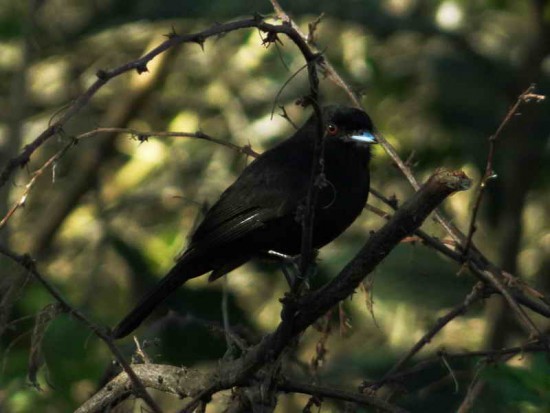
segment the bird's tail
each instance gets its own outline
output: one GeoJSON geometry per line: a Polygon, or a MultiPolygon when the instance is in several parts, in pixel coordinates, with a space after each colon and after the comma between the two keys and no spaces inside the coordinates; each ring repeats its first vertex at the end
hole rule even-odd
{"type": "Polygon", "coordinates": [[[175,290],[186,281],[201,275],[210,270],[209,265],[202,260],[183,256],[161,281],[145,295],[134,309],[116,326],[112,332],[112,337],[116,339],[122,338],[133,332],[154,309],[175,290]]]}

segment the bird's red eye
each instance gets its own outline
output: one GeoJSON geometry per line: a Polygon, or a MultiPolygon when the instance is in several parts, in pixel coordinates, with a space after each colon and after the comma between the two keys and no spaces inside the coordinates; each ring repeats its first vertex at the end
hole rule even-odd
{"type": "Polygon", "coordinates": [[[333,125],[332,123],[327,126],[327,133],[330,135],[334,135],[338,132],[338,128],[334,123],[333,125]]]}

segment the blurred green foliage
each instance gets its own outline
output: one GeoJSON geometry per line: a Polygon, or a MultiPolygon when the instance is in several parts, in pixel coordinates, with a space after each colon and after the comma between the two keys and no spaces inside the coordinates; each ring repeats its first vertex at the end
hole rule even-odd
{"type": "MultiPolygon", "coordinates": [[[[539,93],[548,94],[550,71],[549,41],[550,7],[547,1],[403,0],[281,1],[282,5],[304,27],[324,11],[315,41],[361,99],[382,133],[412,165],[417,177],[425,178],[437,167],[461,167],[476,181],[483,172],[489,138],[517,97],[533,81],[539,93]]],[[[35,184],[24,209],[18,211],[0,237],[18,251],[30,251],[64,296],[100,324],[112,326],[170,266],[205,205],[212,202],[250,160],[226,147],[186,138],[151,138],[145,143],[124,135],[106,135],[83,140],[35,184]]],[[[151,62],[148,74],[126,74],[108,83],[59,135],[41,148],[8,189],[0,193],[0,215],[20,198],[32,173],[74,136],[98,127],[129,127],[146,131],[201,131],[260,152],[292,133],[293,127],[279,116],[277,105],[284,105],[291,119],[299,125],[309,114],[293,103],[308,91],[305,70],[282,89],[284,82],[305,64],[289,40],[266,49],[258,32],[250,29],[207,40],[203,51],[197,44],[184,45],[151,62]]],[[[135,59],[160,43],[172,29],[184,33],[202,30],[218,22],[256,13],[272,13],[269,2],[244,1],[58,0],[19,2],[0,0],[0,165],[35,138],[56,114],[90,85],[98,69],[114,67],[135,59]]],[[[379,379],[444,311],[461,302],[475,281],[456,265],[420,244],[408,243],[397,248],[374,275],[374,312],[372,316],[360,291],[344,305],[352,326],[340,335],[341,320],[333,313],[326,360],[316,374],[322,383],[355,386],[362,380],[379,379]]],[[[14,300],[0,302],[9,319],[1,321],[0,410],[14,413],[71,411],[93,394],[112,362],[109,352],[92,334],[66,314],[51,322],[41,343],[45,363],[38,376],[42,392],[28,386],[27,374],[34,315],[53,300],[39,285],[24,281],[22,271],[0,256],[0,291],[14,300]]],[[[494,170],[500,178],[492,182],[478,222],[477,245],[499,264],[547,292],[550,257],[549,152],[550,115],[548,99],[544,103],[525,105],[502,134],[494,170]]],[[[137,335],[150,341],[146,351],[155,361],[189,365],[207,365],[222,357],[226,350],[221,305],[224,287],[228,291],[230,322],[240,334],[253,342],[276,326],[285,285],[276,265],[253,262],[214,284],[196,279],[182,287],[137,335]]],[[[440,363],[414,377],[395,401],[413,412],[444,412],[456,410],[477,370],[487,385],[475,404],[475,412],[548,412],[550,367],[544,357],[526,355],[507,364],[479,368],[475,361],[450,363],[458,378],[454,384],[447,367],[440,363]]],[[[449,351],[483,348],[493,340],[490,328],[501,321],[480,305],[446,327],[420,355],[420,359],[443,347],[449,351]]],[[[351,258],[371,231],[383,224],[383,219],[366,212],[346,234],[322,251],[315,286],[331,278],[351,258]]],[[[373,187],[404,201],[412,190],[380,148],[376,148],[372,167],[373,187]]],[[[466,231],[474,191],[453,196],[443,207],[454,223],[466,231]]],[[[296,356],[306,366],[314,356],[320,333],[311,328],[304,336],[296,356]]],[[[321,79],[322,102],[347,102],[346,95],[327,79],[321,79]]],[[[300,411],[306,400],[303,396],[281,396],[279,411],[300,411]]],[[[499,331],[507,333],[500,345],[523,342],[514,325],[502,324],[499,331]]],[[[426,221],[425,230],[441,238],[445,235],[435,223],[426,221]]],[[[343,405],[326,401],[322,411],[342,411],[343,405]]],[[[121,344],[130,356],[135,344],[130,339],[121,344]]],[[[181,406],[175,397],[165,399],[166,406],[181,406]]]]}

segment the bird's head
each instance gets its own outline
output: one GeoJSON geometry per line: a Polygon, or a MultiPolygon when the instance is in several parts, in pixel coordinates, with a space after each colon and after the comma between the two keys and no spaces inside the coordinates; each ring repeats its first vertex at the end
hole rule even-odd
{"type": "Polygon", "coordinates": [[[348,142],[353,142],[359,145],[364,146],[377,143],[376,132],[372,121],[366,112],[357,108],[335,105],[327,106],[322,109],[325,132],[326,139],[336,139],[348,142]]]}

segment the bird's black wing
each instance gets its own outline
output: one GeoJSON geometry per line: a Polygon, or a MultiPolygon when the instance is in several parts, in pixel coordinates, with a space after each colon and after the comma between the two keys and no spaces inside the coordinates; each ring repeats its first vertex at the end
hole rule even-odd
{"type": "Polygon", "coordinates": [[[241,265],[257,252],[257,245],[247,237],[266,226],[283,234],[286,228],[280,228],[276,223],[278,219],[294,215],[299,204],[307,195],[312,152],[299,143],[290,145],[292,138],[266,152],[246,168],[234,184],[229,187],[206,214],[202,222],[192,236],[190,245],[166,276],[161,280],[119,324],[112,333],[114,338],[120,338],[129,334],[174,290],[187,280],[213,270],[214,278],[241,265]]]}
{"type": "Polygon", "coordinates": [[[309,166],[311,153],[295,150],[291,153],[285,153],[286,145],[282,145],[266,153],[255,161],[245,169],[237,181],[226,190],[208,212],[192,236],[189,250],[206,250],[222,246],[245,236],[277,219],[295,214],[297,208],[307,195],[309,179],[309,166]]]}

